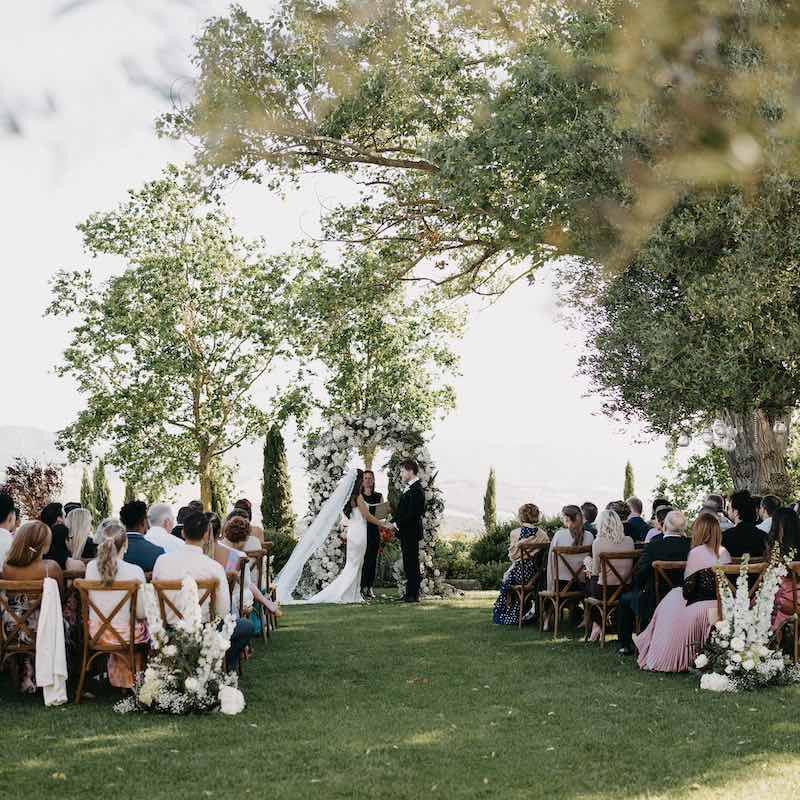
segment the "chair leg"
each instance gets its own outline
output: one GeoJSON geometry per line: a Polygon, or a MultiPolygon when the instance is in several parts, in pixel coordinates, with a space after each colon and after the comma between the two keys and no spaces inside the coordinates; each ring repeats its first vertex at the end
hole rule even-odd
{"type": "Polygon", "coordinates": [[[83,690],[87,671],[88,669],[87,659],[88,655],[88,643],[84,636],[84,646],[81,670],[78,687],[76,691],[75,702],[76,705],[80,704],[81,694],[83,690]]]}
{"type": "Polygon", "coordinates": [[[605,608],[601,606],[601,630],[600,645],[602,649],[605,645],[607,618],[608,614],[605,608]]]}
{"type": "Polygon", "coordinates": [[[558,638],[559,626],[560,619],[563,607],[558,599],[554,600],[555,614],[554,627],[553,634],[554,638],[558,638]]]}

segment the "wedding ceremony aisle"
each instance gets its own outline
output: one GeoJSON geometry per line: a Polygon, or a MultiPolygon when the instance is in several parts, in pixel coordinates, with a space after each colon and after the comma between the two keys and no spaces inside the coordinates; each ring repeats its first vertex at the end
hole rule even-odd
{"type": "Polygon", "coordinates": [[[249,704],[243,714],[229,719],[218,714],[182,717],[114,714],[110,692],[80,704],[45,710],[38,701],[11,693],[4,675],[0,687],[0,716],[7,755],[0,767],[0,796],[27,798],[113,796],[116,791],[126,798],[220,797],[336,798],[602,798],[747,798],[755,795],[796,796],[800,763],[797,745],[800,726],[793,711],[800,697],[798,688],[779,688],[750,695],[720,695],[700,691],[693,675],[647,675],[609,649],[489,622],[495,593],[473,593],[452,602],[429,600],[418,606],[382,602],[368,606],[291,607],[270,646],[256,648],[256,658],[246,663],[241,685],[249,704]]]}

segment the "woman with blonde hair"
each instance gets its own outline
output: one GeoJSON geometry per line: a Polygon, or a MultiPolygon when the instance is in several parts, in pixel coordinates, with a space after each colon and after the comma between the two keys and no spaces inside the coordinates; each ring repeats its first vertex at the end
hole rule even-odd
{"type": "Polygon", "coordinates": [[[708,636],[711,626],[709,612],[716,607],[716,583],[715,566],[731,564],[731,556],[721,544],[722,534],[719,520],[715,514],[703,511],[697,518],[692,528],[692,547],[688,557],[684,574],[684,585],[671,590],[658,606],[650,623],[635,642],[639,654],[638,663],[642,669],[666,672],[684,672],[690,667],[690,645],[697,644],[700,648],[708,636]]]}
{"type": "MultiPolygon", "coordinates": [[[[590,578],[587,596],[602,600],[604,588],[601,560],[603,554],[622,553],[635,550],[633,539],[625,533],[623,522],[615,510],[607,508],[599,516],[596,522],[596,536],[592,544],[592,555],[585,558],[586,573],[590,578]]],[[[613,562],[616,570],[624,582],[629,579],[633,566],[633,560],[626,559],[613,562]]],[[[588,641],[598,641],[602,632],[600,624],[595,619],[588,641]]],[[[620,579],[611,571],[607,578],[609,586],[619,587],[620,579]]],[[[592,607],[587,604],[585,608],[585,622],[588,627],[592,607]]]]}
{"type": "MultiPolygon", "coordinates": [[[[108,587],[121,582],[136,582],[140,584],[136,600],[135,644],[143,644],[150,640],[145,621],[144,587],[146,582],[145,575],[140,566],[123,561],[128,543],[127,531],[121,523],[107,520],[103,527],[104,538],[97,549],[97,558],[88,563],[85,576],[88,581],[99,582],[108,587]]],[[[134,678],[126,659],[111,654],[108,663],[109,679],[112,685],[122,688],[133,688],[134,678]]],[[[89,590],[89,600],[107,619],[124,596],[124,591],[105,591],[89,590]]],[[[113,627],[126,642],[130,634],[130,604],[126,603],[114,616],[113,627]]],[[[92,636],[98,631],[102,623],[94,608],[89,606],[89,626],[92,636]]],[[[109,630],[103,636],[111,644],[119,644],[119,640],[109,630]]],[[[136,672],[140,672],[143,666],[143,657],[137,652],[136,672]]]]}
{"type": "MultiPolygon", "coordinates": [[[[502,580],[499,594],[493,610],[493,624],[519,624],[519,597],[510,593],[510,588],[515,585],[524,585],[531,580],[541,559],[528,559],[522,561],[521,542],[546,543],[550,540],[547,535],[539,526],[540,512],[538,507],[532,503],[526,503],[518,510],[518,517],[522,525],[511,532],[508,554],[508,558],[511,563],[502,580]]],[[[535,611],[535,598],[534,605],[525,619],[532,619],[535,611]]]]}
{"type": "Polygon", "coordinates": [[[69,562],[75,562],[85,558],[90,559],[95,557],[97,549],[92,537],[92,517],[91,512],[84,508],[76,508],[69,512],[65,520],[65,524],[69,532],[68,541],[71,557],[68,562],[67,569],[73,569],[69,562]]]}
{"type": "MultiPolygon", "coordinates": [[[[40,581],[47,577],[53,578],[58,584],[62,597],[64,585],[63,573],[58,563],[45,557],[50,548],[52,534],[50,528],[42,521],[32,521],[24,524],[16,531],[1,574],[3,579],[14,581],[40,581]]],[[[21,659],[12,659],[12,668],[20,668],[14,681],[23,693],[35,693],[36,689],[33,660],[24,655],[21,659]]],[[[18,618],[24,617],[32,606],[32,600],[28,597],[20,594],[9,597],[10,612],[18,618]]],[[[2,621],[6,637],[15,626],[14,619],[10,614],[4,614],[2,621]]],[[[27,622],[29,628],[33,631],[37,629],[39,613],[37,609],[29,615],[27,622]]],[[[22,643],[30,644],[24,632],[20,638],[22,643]]]]}

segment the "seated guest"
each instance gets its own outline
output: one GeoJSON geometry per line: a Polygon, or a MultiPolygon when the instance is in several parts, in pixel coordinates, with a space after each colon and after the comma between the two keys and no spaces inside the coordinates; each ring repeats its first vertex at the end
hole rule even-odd
{"type": "Polygon", "coordinates": [[[661,497],[657,497],[653,502],[652,506],[651,521],[655,521],[656,514],[659,508],[666,507],[671,507],[672,505],[668,499],[661,497]]]}
{"type": "MultiPolygon", "coordinates": [[[[97,558],[87,565],[86,580],[100,582],[106,586],[121,582],[138,582],[141,586],[136,599],[134,636],[136,644],[145,644],[149,639],[145,618],[144,586],[146,582],[144,572],[139,566],[123,561],[129,539],[122,524],[110,524],[105,529],[105,540],[99,545],[97,558]]],[[[108,661],[108,672],[110,683],[114,686],[122,688],[132,688],[134,683],[134,676],[125,658],[110,654],[108,661]]],[[[107,592],[89,591],[90,601],[108,619],[125,594],[121,591],[107,592]]],[[[129,641],[130,629],[130,604],[126,603],[114,616],[113,626],[125,641],[129,641]]],[[[94,636],[102,624],[95,610],[89,606],[89,621],[90,633],[94,636]]],[[[135,669],[137,673],[143,670],[144,655],[137,651],[135,669]]],[[[103,637],[108,644],[119,644],[119,640],[107,630],[103,637]]]]}
{"type": "Polygon", "coordinates": [[[773,495],[768,495],[763,497],[759,506],[759,515],[761,520],[757,526],[759,530],[763,531],[764,533],[769,534],[771,529],[772,517],[777,510],[781,507],[781,500],[777,497],[773,495]]]}
{"type": "Polygon", "coordinates": [[[92,520],[91,512],[78,506],[67,513],[65,524],[69,532],[68,543],[71,556],[73,560],[91,559],[95,557],[97,549],[93,539],[92,520]]]}
{"type": "MultiPolygon", "coordinates": [[[[599,517],[597,527],[597,534],[592,544],[591,568],[588,594],[592,597],[602,601],[604,584],[601,563],[601,555],[633,551],[634,543],[630,536],[625,534],[623,523],[614,510],[605,509],[599,517]]],[[[633,560],[613,561],[616,570],[624,581],[628,581],[633,565],[633,560]]],[[[595,620],[590,637],[590,641],[598,641],[602,632],[601,627],[595,620]]],[[[620,582],[618,577],[609,570],[608,579],[608,586],[618,587],[620,582]]],[[[586,612],[591,609],[587,605],[586,612]]],[[[588,626],[588,612],[586,622],[588,626]]],[[[610,594],[615,590],[611,589],[610,594]]]]}
{"type": "Polygon", "coordinates": [[[617,610],[618,637],[620,646],[619,653],[625,655],[633,655],[633,634],[635,618],[639,616],[642,627],[646,627],[656,606],[656,602],[653,561],[686,561],[690,547],[690,540],[685,536],[686,526],[685,516],[679,511],[673,510],[666,515],[664,522],[664,533],[656,536],[645,546],[634,571],[633,590],[622,595],[617,610]]]}
{"type": "MultiPolygon", "coordinates": [[[[527,584],[532,578],[537,568],[537,561],[532,559],[521,560],[520,542],[526,541],[537,543],[548,543],[549,539],[546,533],[538,527],[540,512],[536,505],[529,503],[519,508],[518,516],[522,526],[511,531],[508,555],[511,565],[505,574],[501,583],[499,596],[494,606],[493,624],[519,624],[519,598],[510,592],[510,586],[527,584]]],[[[535,610],[535,598],[531,613],[535,610]]]]}
{"type": "Polygon", "coordinates": [[[634,542],[639,542],[644,541],[650,529],[650,527],[642,517],[643,505],[641,500],[636,497],[631,497],[626,500],[626,504],[629,510],[628,520],[624,522],[625,534],[631,538],[634,542]]]}
{"type": "Polygon", "coordinates": [[[64,524],[64,515],[63,506],[57,502],[53,502],[48,504],[41,510],[39,519],[51,529],[57,524],[64,524]]]}
{"type": "Polygon", "coordinates": [[[714,509],[723,533],[735,525],[725,514],[725,502],[723,497],[718,494],[710,494],[706,497],[704,505],[714,509]]]}
{"type": "Polygon", "coordinates": [[[734,526],[723,533],[723,545],[733,558],[740,558],[747,553],[752,557],[762,557],[766,549],[766,534],[756,527],[756,506],[749,492],[743,490],[733,494],[730,499],[734,526]]]}
{"type": "Polygon", "coordinates": [[[16,526],[16,512],[14,502],[11,496],[4,493],[0,493],[0,569],[2,569],[6,556],[12,544],[13,539],[12,534],[16,526]]]}
{"type": "Polygon", "coordinates": [[[234,510],[243,510],[247,513],[247,518],[251,523],[251,533],[253,537],[259,541],[258,546],[250,549],[261,549],[265,539],[263,528],[252,524],[252,504],[247,498],[243,498],[236,501],[234,505],[234,510]]]}
{"type": "Polygon", "coordinates": [[[127,550],[123,559],[128,563],[138,565],[145,572],[152,572],[157,559],[165,552],[163,548],[155,545],[144,538],[147,530],[147,506],[143,501],[133,500],[123,506],[120,512],[120,519],[127,532],[127,550]]]}
{"type": "Polygon", "coordinates": [[[60,522],[53,525],[51,529],[51,542],[49,550],[44,557],[58,563],[62,570],[67,570],[79,572],[85,571],[85,566],[83,562],[72,558],[70,553],[70,549],[68,543],[70,533],[68,527],[63,523],[60,522]]]}
{"type": "Polygon", "coordinates": [[[701,513],[693,525],[691,547],[684,573],[684,585],[671,590],[657,607],[650,623],[635,641],[639,654],[638,663],[641,669],[664,672],[685,672],[690,666],[690,645],[698,643],[698,652],[708,636],[711,626],[709,612],[716,607],[716,588],[717,580],[714,568],[731,563],[731,557],[721,544],[722,533],[716,514],[701,513]]]}
{"type": "Polygon", "coordinates": [[[196,512],[189,505],[179,508],[176,519],[176,523],[171,532],[173,536],[183,540],[183,524],[186,518],[191,514],[196,512]]]}
{"type": "MultiPolygon", "coordinates": [[[[212,616],[222,618],[230,613],[230,601],[229,588],[225,569],[213,559],[208,557],[203,551],[209,536],[209,523],[202,512],[195,512],[184,520],[184,535],[186,547],[182,550],[164,554],[157,560],[153,573],[153,581],[179,581],[189,574],[196,580],[214,580],[216,587],[213,609],[203,608],[203,619],[207,620],[212,616]]],[[[228,670],[236,669],[241,653],[255,633],[251,620],[239,619],[231,639],[230,647],[226,655],[226,663],[228,670]]],[[[167,608],[167,624],[174,623],[174,616],[167,608]]]]}
{"type": "Polygon", "coordinates": [[[158,503],[151,506],[148,510],[147,515],[149,523],[149,528],[144,536],[145,540],[167,552],[181,549],[185,546],[183,540],[172,535],[172,531],[175,525],[175,521],[172,507],[165,503],[158,503]]]}
{"type": "Polygon", "coordinates": [[[592,534],[596,533],[595,521],[598,515],[598,509],[597,505],[588,501],[580,505],[584,520],[584,529],[592,534]]]}
{"type": "MultiPolygon", "coordinates": [[[[253,601],[257,602],[273,614],[278,613],[278,605],[269,598],[263,595],[259,588],[252,580],[251,566],[248,560],[244,569],[243,609],[239,609],[239,597],[240,593],[238,579],[233,591],[233,613],[243,616],[249,616],[253,609],[253,601]]],[[[222,530],[222,545],[236,552],[240,558],[248,551],[246,545],[251,538],[250,533],[250,524],[247,519],[238,516],[229,518],[222,530]]]]}
{"type": "Polygon", "coordinates": [[[69,502],[63,505],[63,513],[65,522],[70,513],[74,510],[81,508],[81,504],[77,502],[69,502]]]}
{"type": "MultiPolygon", "coordinates": [[[[773,512],[771,529],[768,541],[768,555],[770,559],[777,548],[782,558],[792,557],[797,559],[800,554],[800,521],[795,511],[791,508],[782,507],[773,512]]],[[[791,618],[794,612],[794,588],[791,573],[783,578],[780,588],[776,595],[772,628],[777,631],[786,620],[791,618]]]]}
{"type": "Polygon", "coordinates": [[[653,521],[653,527],[649,530],[647,535],[645,538],[645,544],[649,543],[653,538],[664,533],[664,521],[668,513],[674,509],[670,506],[666,506],[662,506],[657,509],[653,521]]]}
{"type": "MultiPolygon", "coordinates": [[[[547,567],[547,591],[555,591],[556,585],[556,559],[554,551],[556,548],[579,547],[589,547],[594,540],[593,533],[584,530],[582,513],[579,507],[574,505],[567,505],[562,510],[562,521],[564,526],[554,534],[551,543],[547,567]]],[[[579,580],[572,584],[571,591],[578,591],[585,590],[585,572],[583,564],[584,556],[580,554],[564,556],[559,563],[559,580],[560,588],[564,589],[572,579],[572,575],[567,573],[566,561],[579,576],[579,580]]],[[[549,630],[549,616],[544,619],[544,630],[549,630]]]]}
{"type": "MultiPolygon", "coordinates": [[[[49,527],[41,521],[32,521],[22,525],[15,534],[12,545],[6,557],[2,572],[2,579],[14,581],[39,581],[47,577],[55,579],[62,594],[64,585],[62,568],[57,563],[44,557],[50,548],[52,533],[49,527]]],[[[12,659],[12,668],[18,668],[18,678],[16,682],[21,692],[34,694],[36,690],[33,660],[26,656],[12,659]]],[[[31,607],[31,601],[26,595],[13,595],[9,599],[11,610],[18,618],[24,617],[31,607]]],[[[6,612],[2,620],[4,634],[6,638],[13,630],[16,624],[12,616],[6,612]]],[[[32,612],[27,621],[28,627],[35,631],[37,626],[38,610],[32,612]]],[[[23,632],[20,643],[34,645],[23,632]]]]}
{"type": "Polygon", "coordinates": [[[253,527],[251,523],[246,509],[237,506],[229,515],[226,520],[226,524],[236,518],[244,519],[248,524],[248,539],[244,548],[245,551],[256,551],[262,549],[263,541],[253,534],[253,527]]]}

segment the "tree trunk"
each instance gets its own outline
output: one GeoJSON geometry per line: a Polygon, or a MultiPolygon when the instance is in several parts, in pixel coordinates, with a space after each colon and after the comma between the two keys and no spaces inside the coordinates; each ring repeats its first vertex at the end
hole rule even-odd
{"type": "Polygon", "coordinates": [[[791,490],[786,467],[786,453],[788,444],[790,416],[784,412],[770,418],[765,411],[759,409],[752,413],[727,413],[723,415],[723,420],[737,429],[736,447],[733,451],[725,453],[733,485],[736,490],[746,489],[755,495],[774,494],[784,499],[791,490]],[[773,428],[776,421],[783,422],[787,429],[782,433],[776,433],[773,428]]]}
{"type": "Polygon", "coordinates": [[[365,470],[372,470],[375,455],[377,449],[375,445],[359,450],[363,461],[365,470]]]}
{"type": "Polygon", "coordinates": [[[200,453],[198,474],[200,485],[200,498],[204,511],[211,511],[212,500],[211,477],[211,465],[207,453],[200,453]]]}

